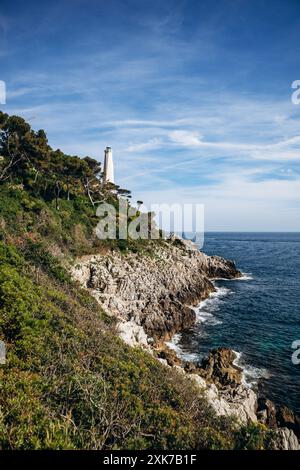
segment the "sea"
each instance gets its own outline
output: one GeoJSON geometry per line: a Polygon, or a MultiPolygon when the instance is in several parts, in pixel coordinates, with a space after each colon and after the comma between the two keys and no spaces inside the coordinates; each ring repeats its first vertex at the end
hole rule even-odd
{"type": "Polygon", "coordinates": [[[171,345],[183,359],[198,362],[208,354],[209,350],[222,346],[230,348],[238,353],[238,364],[244,369],[244,381],[246,385],[253,388],[279,405],[285,405],[300,414],[300,364],[296,363],[300,355],[296,353],[300,346],[300,233],[205,233],[203,251],[209,255],[218,255],[235,261],[236,265],[244,276],[239,280],[214,280],[216,292],[195,307],[197,319],[195,326],[173,337],[171,345]],[[294,341],[299,341],[299,346],[295,349],[294,341]]]}

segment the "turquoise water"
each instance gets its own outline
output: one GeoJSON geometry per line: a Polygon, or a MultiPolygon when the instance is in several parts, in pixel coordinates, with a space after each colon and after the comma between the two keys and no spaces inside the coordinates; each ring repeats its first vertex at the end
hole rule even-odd
{"type": "Polygon", "coordinates": [[[216,281],[217,293],[207,300],[201,303],[197,311],[197,324],[190,330],[175,338],[175,343],[184,358],[195,361],[201,359],[213,347],[226,346],[242,354],[239,361],[245,368],[245,380],[278,404],[285,404],[300,413],[300,365],[294,365],[291,359],[293,351],[292,342],[300,339],[300,233],[206,233],[203,251],[208,254],[215,254],[234,260],[241,271],[246,274],[245,279],[238,281],[216,281]]]}

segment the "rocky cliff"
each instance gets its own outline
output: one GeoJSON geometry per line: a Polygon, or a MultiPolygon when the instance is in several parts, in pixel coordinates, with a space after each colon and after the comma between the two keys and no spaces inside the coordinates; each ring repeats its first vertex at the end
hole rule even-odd
{"type": "Polygon", "coordinates": [[[112,252],[104,256],[100,255],[85,257],[77,260],[72,270],[73,277],[95,297],[103,306],[108,313],[119,319],[119,331],[124,340],[133,345],[137,343],[146,346],[153,343],[158,343],[169,338],[175,333],[191,326],[195,321],[195,312],[192,308],[216,289],[211,281],[214,277],[233,278],[241,275],[232,262],[216,256],[210,257],[199,251],[194,244],[175,238],[159,244],[152,256],[132,253],[123,255],[119,252],[112,252]]]}

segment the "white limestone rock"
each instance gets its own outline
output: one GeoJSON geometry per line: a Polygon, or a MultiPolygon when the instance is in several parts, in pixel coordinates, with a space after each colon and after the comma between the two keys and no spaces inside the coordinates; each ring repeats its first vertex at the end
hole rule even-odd
{"type": "Polygon", "coordinates": [[[215,384],[207,384],[205,379],[196,374],[189,374],[188,376],[195,382],[200,389],[204,391],[204,394],[208,401],[215,411],[218,416],[234,416],[240,424],[246,424],[250,422],[257,422],[256,412],[257,406],[257,397],[255,392],[249,388],[242,385],[237,386],[239,387],[224,389],[218,389],[215,384]]]}
{"type": "Polygon", "coordinates": [[[189,306],[197,304],[215,290],[213,283],[208,279],[220,276],[221,271],[225,277],[236,277],[240,274],[232,263],[221,258],[208,256],[196,249],[194,244],[183,242],[163,242],[154,246],[155,256],[151,257],[140,253],[130,253],[123,255],[117,251],[104,255],[99,254],[80,258],[71,269],[72,276],[76,280],[93,295],[108,313],[127,322],[134,318],[137,324],[141,326],[147,335],[159,341],[169,338],[175,333],[194,324],[195,320],[195,311],[189,306]]]}
{"type": "Polygon", "coordinates": [[[146,349],[150,349],[149,339],[145,333],[142,327],[138,325],[132,320],[126,322],[122,321],[117,324],[117,330],[120,337],[125,343],[132,347],[141,346],[146,349]]]}
{"type": "Polygon", "coordinates": [[[298,440],[296,436],[293,431],[287,428],[280,428],[273,431],[275,432],[275,436],[273,442],[273,446],[274,450],[300,450],[300,445],[298,440]]]}

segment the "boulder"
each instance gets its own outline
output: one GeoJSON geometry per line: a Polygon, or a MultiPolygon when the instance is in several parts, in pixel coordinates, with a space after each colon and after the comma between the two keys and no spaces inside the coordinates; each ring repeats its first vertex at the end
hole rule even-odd
{"type": "Polygon", "coordinates": [[[157,356],[160,360],[164,360],[168,365],[172,366],[172,367],[176,365],[180,366],[182,362],[178,357],[175,351],[171,349],[166,346],[165,345],[162,349],[157,352],[157,356]]]}
{"type": "Polygon", "coordinates": [[[218,387],[231,386],[236,387],[242,383],[243,372],[242,369],[235,365],[234,362],[237,357],[236,353],[230,349],[226,348],[219,348],[211,351],[209,354],[208,358],[203,360],[200,366],[201,371],[200,374],[207,380],[215,383],[218,387]]]}
{"type": "Polygon", "coordinates": [[[123,341],[130,346],[135,347],[140,346],[150,351],[150,342],[142,327],[138,325],[132,320],[127,322],[121,321],[117,324],[117,330],[118,334],[123,341]]]}
{"type": "Polygon", "coordinates": [[[276,409],[276,407],[274,403],[270,400],[265,398],[259,398],[258,401],[258,405],[257,416],[259,421],[263,424],[264,424],[270,428],[274,429],[277,428],[276,409]]]}
{"type": "Polygon", "coordinates": [[[276,416],[277,423],[278,427],[285,427],[292,430],[295,433],[298,438],[300,438],[300,421],[299,417],[294,414],[292,410],[285,406],[280,406],[277,411],[276,416]]]}
{"type": "Polygon", "coordinates": [[[234,388],[231,387],[219,388],[213,383],[208,384],[204,378],[196,374],[188,374],[188,376],[204,393],[204,395],[218,416],[234,417],[239,424],[242,425],[257,421],[256,413],[257,405],[257,397],[254,391],[243,385],[242,384],[234,388]]]}

